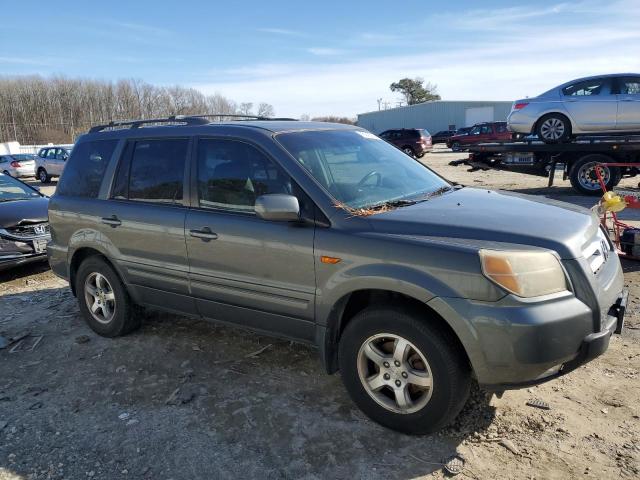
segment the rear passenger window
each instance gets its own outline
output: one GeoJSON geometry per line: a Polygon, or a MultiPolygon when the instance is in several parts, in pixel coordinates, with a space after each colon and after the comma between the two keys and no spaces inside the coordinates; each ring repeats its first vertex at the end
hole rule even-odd
{"type": "Polygon", "coordinates": [[[605,83],[605,79],[590,79],[592,80],[585,81],[566,87],[562,90],[565,96],[592,96],[600,94],[605,83]]]}
{"type": "Polygon", "coordinates": [[[155,139],[131,142],[128,146],[119,168],[111,198],[158,203],[173,204],[182,204],[185,165],[188,147],[188,139],[155,139]]]}
{"type": "Polygon", "coordinates": [[[254,205],[257,197],[264,194],[279,193],[291,194],[292,190],[290,177],[286,174],[264,154],[256,148],[243,142],[226,140],[210,139],[203,139],[198,142],[198,199],[200,208],[217,208],[248,212],[254,212],[254,205]]]}
{"type": "MultiPolygon", "coordinates": [[[[55,195],[60,196],[70,196],[90,198],[97,198],[108,163],[117,145],[118,140],[100,140],[84,142],[75,146],[61,177],[55,195]]],[[[55,152],[55,148],[48,151],[55,152]]]]}

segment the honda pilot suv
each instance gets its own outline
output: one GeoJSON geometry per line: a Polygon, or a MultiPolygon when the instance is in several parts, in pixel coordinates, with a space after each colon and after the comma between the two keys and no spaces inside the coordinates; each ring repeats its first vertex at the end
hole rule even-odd
{"type": "Polygon", "coordinates": [[[211,123],[201,116],[116,123],[96,127],[78,139],[48,209],[52,237],[47,253],[53,272],[68,280],[87,324],[100,335],[116,338],[140,326],[140,307],[151,307],[233,324],[316,346],[327,372],[339,372],[353,401],[370,417],[385,426],[407,433],[429,433],[449,423],[465,405],[472,381],[495,392],[536,384],[565,374],[606,351],[612,333],[621,332],[626,302],[620,260],[592,211],[547,199],[454,185],[371,133],[353,126],[297,121],[242,121],[211,123]]]}

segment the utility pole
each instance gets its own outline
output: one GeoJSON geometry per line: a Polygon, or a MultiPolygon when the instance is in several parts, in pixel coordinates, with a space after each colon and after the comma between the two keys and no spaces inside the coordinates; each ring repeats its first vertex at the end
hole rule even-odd
{"type": "Polygon", "coordinates": [[[383,98],[378,98],[377,101],[378,105],[378,109],[379,111],[381,110],[381,106],[383,98]]]}
{"type": "Polygon", "coordinates": [[[389,107],[390,103],[388,101],[384,101],[386,102],[383,102],[384,108],[384,110],[387,110],[389,107]]]}

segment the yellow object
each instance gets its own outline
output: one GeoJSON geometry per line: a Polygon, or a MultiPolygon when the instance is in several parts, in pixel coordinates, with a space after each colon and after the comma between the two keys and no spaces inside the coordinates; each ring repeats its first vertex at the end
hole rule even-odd
{"type": "Polygon", "coordinates": [[[601,200],[601,203],[605,211],[612,212],[619,212],[623,210],[627,205],[625,201],[618,195],[613,192],[609,191],[604,194],[601,200]]]}

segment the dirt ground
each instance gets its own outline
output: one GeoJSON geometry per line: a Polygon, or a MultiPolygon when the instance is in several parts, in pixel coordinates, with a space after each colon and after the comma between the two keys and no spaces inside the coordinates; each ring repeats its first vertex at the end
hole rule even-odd
{"type": "MultiPolygon", "coordinates": [[[[412,437],[389,431],[368,420],[349,400],[338,376],[326,376],[313,349],[239,330],[158,312],[149,312],[142,329],[126,337],[113,340],[98,337],[85,325],[66,283],[53,275],[43,264],[0,273],[0,337],[11,338],[28,334],[20,349],[11,353],[12,345],[0,350],[0,479],[110,479],[323,478],[444,478],[441,461],[457,452],[464,460],[465,470],[457,478],[559,479],[576,478],[640,478],[640,263],[624,262],[625,278],[631,295],[624,335],[614,337],[606,354],[561,379],[534,388],[506,392],[501,399],[476,392],[455,424],[436,435],[412,437]],[[525,405],[532,398],[549,403],[549,411],[525,405]]],[[[471,186],[510,189],[590,206],[595,200],[573,194],[565,182],[548,190],[545,179],[503,172],[468,172],[466,166],[450,167],[447,162],[461,157],[439,148],[423,160],[447,178],[471,186]]]]}

